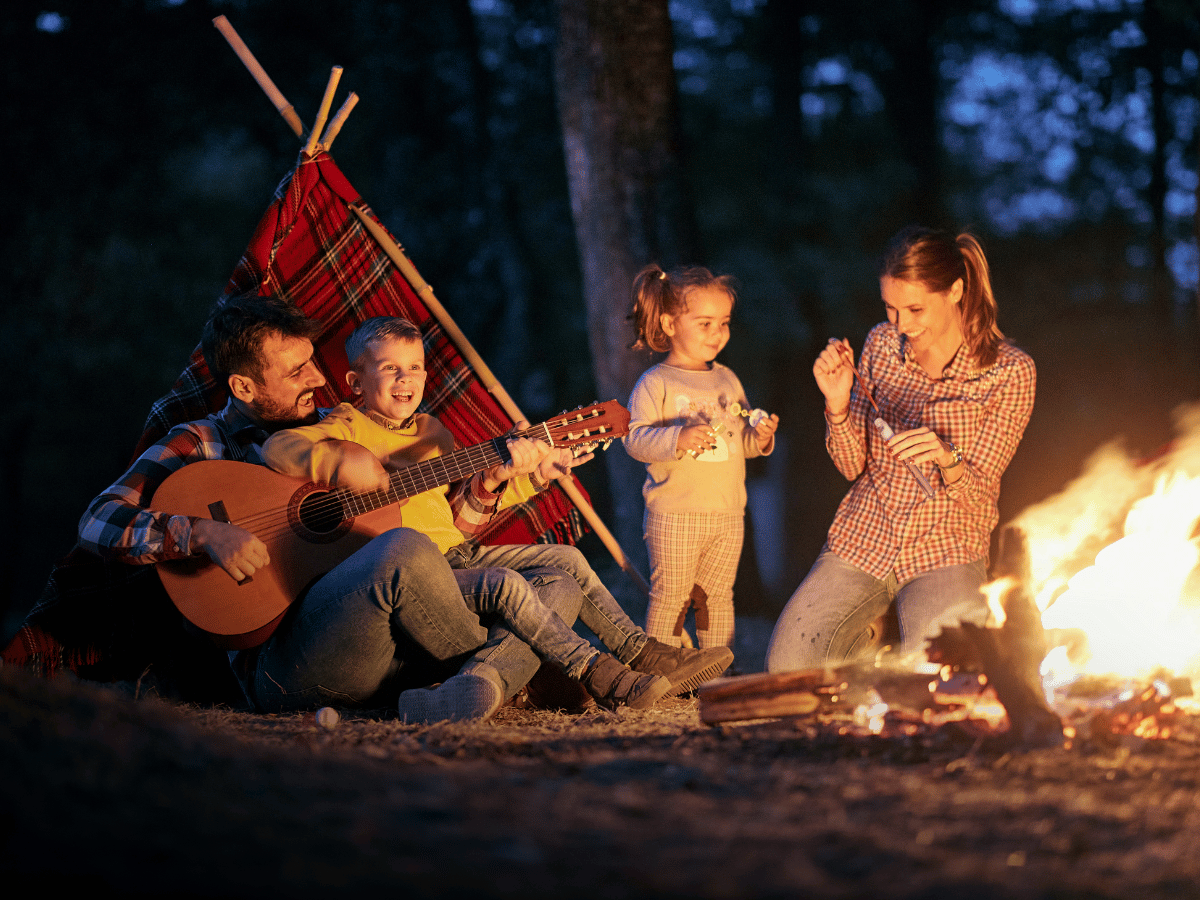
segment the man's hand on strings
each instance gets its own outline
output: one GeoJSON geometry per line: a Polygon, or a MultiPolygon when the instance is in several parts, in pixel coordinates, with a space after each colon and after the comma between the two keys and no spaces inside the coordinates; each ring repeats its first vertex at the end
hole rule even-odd
{"type": "Polygon", "coordinates": [[[554,453],[557,461],[557,452],[544,442],[521,437],[516,434],[529,428],[531,424],[525,420],[521,420],[514,424],[513,434],[506,441],[509,458],[508,462],[491,467],[482,473],[482,481],[484,489],[493,492],[503,483],[514,477],[539,471],[544,462],[554,453]]]}
{"type": "Polygon", "coordinates": [[[551,448],[549,453],[538,466],[535,471],[536,478],[544,484],[548,484],[554,480],[570,473],[571,469],[594,459],[594,453],[588,452],[575,456],[572,450],[565,448],[551,448]]]}
{"type": "Polygon", "coordinates": [[[271,563],[266,545],[249,531],[233,524],[200,517],[192,526],[191,547],[193,551],[206,553],[211,560],[222,568],[236,581],[240,582],[271,563]]]}

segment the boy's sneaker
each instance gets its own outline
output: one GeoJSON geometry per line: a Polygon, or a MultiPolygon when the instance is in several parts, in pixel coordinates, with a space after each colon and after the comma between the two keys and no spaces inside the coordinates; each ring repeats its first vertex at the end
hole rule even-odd
{"type": "Polygon", "coordinates": [[[555,710],[571,714],[578,714],[596,707],[595,701],[580,682],[573,679],[551,664],[544,662],[526,686],[529,706],[535,709],[555,710]]]}
{"type": "Polygon", "coordinates": [[[398,699],[397,712],[401,721],[410,724],[431,724],[443,721],[483,721],[488,719],[496,712],[504,698],[497,681],[479,674],[468,674],[458,673],[437,686],[411,689],[401,692],[398,699]]]}
{"type": "Polygon", "coordinates": [[[717,677],[733,664],[734,654],[728,647],[719,647],[700,649],[673,647],[650,637],[641,651],[628,665],[634,671],[662,676],[670,682],[670,689],[665,696],[672,697],[694,690],[701,684],[717,677]]]}
{"type": "Polygon", "coordinates": [[[600,654],[579,680],[600,706],[610,710],[625,706],[631,709],[646,709],[668,694],[672,686],[667,679],[657,675],[635,672],[610,654],[600,654]]]}

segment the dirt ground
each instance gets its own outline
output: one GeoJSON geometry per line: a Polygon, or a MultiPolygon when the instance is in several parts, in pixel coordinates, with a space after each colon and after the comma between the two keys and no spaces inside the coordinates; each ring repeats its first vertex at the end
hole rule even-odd
{"type": "Polygon", "coordinates": [[[124,896],[327,896],[377,888],[415,897],[1144,898],[1200,897],[1200,720],[1187,717],[1167,741],[1125,737],[1039,750],[1004,749],[953,723],[899,738],[856,734],[829,719],[798,718],[712,726],[701,724],[695,699],[675,700],[647,712],[564,714],[505,710],[487,725],[409,726],[369,717],[345,716],[331,729],[303,716],[272,717],[171,704],[69,679],[45,681],[0,669],[0,882],[6,888],[116,889],[124,896]]]}

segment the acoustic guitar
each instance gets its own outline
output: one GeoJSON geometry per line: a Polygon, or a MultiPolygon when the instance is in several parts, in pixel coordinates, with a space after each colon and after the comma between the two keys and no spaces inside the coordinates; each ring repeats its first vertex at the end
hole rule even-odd
{"type": "MultiPolygon", "coordinates": [[[[358,493],[280,474],[260,465],[228,460],[199,461],[172,473],[154,493],[153,508],[172,514],[205,517],[238,525],[258,537],[267,547],[272,563],[239,583],[206,556],[158,564],[160,578],[173,603],[188,620],[213,636],[249,636],[274,623],[311,584],[378,535],[403,524],[401,508],[409,497],[461,480],[508,460],[506,438],[514,436],[540,440],[555,448],[571,448],[576,455],[605,446],[628,433],[629,411],[615,401],[580,408],[514,434],[502,436],[391,472],[389,489],[358,493]]],[[[226,641],[226,647],[249,646],[253,642],[226,641]]]]}

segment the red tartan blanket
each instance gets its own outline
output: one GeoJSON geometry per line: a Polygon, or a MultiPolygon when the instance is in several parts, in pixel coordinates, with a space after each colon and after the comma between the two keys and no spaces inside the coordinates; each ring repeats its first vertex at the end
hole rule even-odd
{"type": "MultiPolygon", "coordinates": [[[[512,423],[406,280],[350,209],[353,205],[378,221],[332,159],[323,151],[311,159],[302,156],[297,168],[284,178],[225,289],[226,295],[253,291],[287,298],[323,326],[315,342],[317,362],[328,382],[317,394],[318,405],[330,407],[350,397],[345,382],[344,340],[358,323],[375,315],[399,315],[414,321],[423,331],[428,371],[423,410],[439,418],[465,447],[508,431],[512,423]]],[[[161,587],[140,568],[106,564],[77,548],[57,566],[29,620],[0,655],[0,664],[24,666],[49,676],[65,668],[102,679],[128,677],[150,661],[125,657],[133,650],[132,633],[163,631],[161,587]],[[123,616],[109,616],[119,605],[123,616]]],[[[556,486],[531,501],[499,515],[480,538],[488,543],[575,542],[585,529],[572,501],[556,486]]],[[[172,389],[153,405],[133,459],[177,424],[200,419],[224,406],[227,391],[212,379],[198,347],[172,389]]]]}
{"type": "MultiPolygon", "coordinates": [[[[226,294],[253,292],[286,298],[324,326],[315,341],[317,362],[328,382],[317,394],[318,405],[329,407],[351,398],[345,382],[344,340],[359,322],[376,315],[400,315],[413,321],[423,331],[428,373],[422,409],[441,420],[463,446],[472,445],[509,430],[513,423],[459,353],[437,320],[350,209],[355,206],[379,222],[327,153],[306,158],[283,180],[226,287],[226,294]]],[[[498,516],[482,538],[487,543],[574,542],[584,533],[583,521],[568,498],[556,486],[534,500],[498,516]]],[[[169,393],[154,404],[134,458],[175,425],[201,418],[225,405],[225,388],[212,381],[197,347],[190,364],[169,393]]]]}

